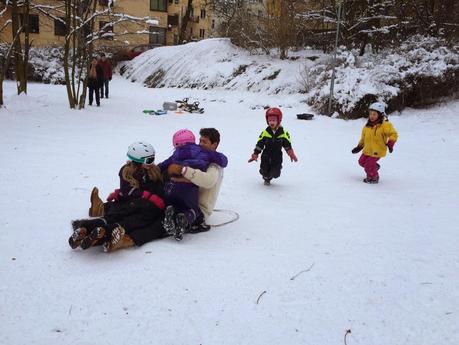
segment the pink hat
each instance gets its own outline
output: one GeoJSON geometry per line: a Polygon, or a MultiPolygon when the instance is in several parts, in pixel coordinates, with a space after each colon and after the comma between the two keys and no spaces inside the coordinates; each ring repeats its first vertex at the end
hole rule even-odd
{"type": "Polygon", "coordinates": [[[194,135],[190,130],[186,129],[182,129],[174,133],[172,141],[173,141],[173,146],[176,147],[182,146],[188,143],[195,143],[195,139],[196,140],[194,135]]]}

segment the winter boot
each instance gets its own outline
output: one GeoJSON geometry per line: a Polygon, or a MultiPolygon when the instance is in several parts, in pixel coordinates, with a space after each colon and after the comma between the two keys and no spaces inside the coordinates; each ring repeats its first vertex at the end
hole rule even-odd
{"type": "Polygon", "coordinates": [[[96,245],[100,244],[105,237],[106,233],[106,229],[103,227],[97,227],[91,231],[88,236],[84,238],[80,245],[82,249],[86,250],[87,249],[96,245]]]}
{"type": "Polygon", "coordinates": [[[171,236],[175,234],[176,230],[175,217],[175,211],[174,206],[170,205],[166,207],[164,220],[163,221],[163,227],[167,234],[171,235],[171,236]]]}
{"type": "Polygon", "coordinates": [[[116,228],[114,228],[111,234],[111,237],[109,241],[105,242],[103,246],[104,252],[111,252],[124,248],[133,247],[135,244],[131,237],[130,236],[126,234],[125,229],[121,226],[118,225],[116,228]]]}
{"type": "Polygon", "coordinates": [[[68,241],[71,248],[74,249],[75,249],[80,246],[80,245],[83,240],[88,234],[87,228],[81,227],[80,228],[74,229],[72,236],[70,236],[68,241]]]}
{"type": "Polygon", "coordinates": [[[104,216],[104,204],[98,194],[99,191],[97,187],[94,187],[91,193],[90,200],[91,205],[89,209],[89,216],[92,217],[100,217],[104,216]]]}
{"type": "Polygon", "coordinates": [[[177,241],[181,241],[183,238],[184,233],[188,232],[190,227],[190,226],[189,222],[184,213],[178,213],[176,217],[176,230],[174,236],[174,237],[177,241]]]}
{"type": "Polygon", "coordinates": [[[270,180],[272,179],[264,179],[264,185],[269,186],[270,184],[270,180]]]}
{"type": "Polygon", "coordinates": [[[366,177],[368,178],[363,179],[363,182],[369,184],[377,184],[379,181],[379,177],[372,178],[366,177]]]}
{"type": "Polygon", "coordinates": [[[197,233],[209,231],[211,228],[211,226],[207,224],[203,221],[202,223],[198,224],[192,225],[189,231],[189,233],[197,233]]]}

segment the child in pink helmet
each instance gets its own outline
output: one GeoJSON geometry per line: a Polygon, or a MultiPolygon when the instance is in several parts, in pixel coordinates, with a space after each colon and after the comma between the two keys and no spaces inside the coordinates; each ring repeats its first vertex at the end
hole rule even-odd
{"type": "MultiPolygon", "coordinates": [[[[199,187],[189,182],[179,181],[173,177],[165,184],[165,196],[167,205],[165,214],[164,227],[167,233],[174,236],[176,240],[182,240],[184,232],[187,232],[193,223],[202,221],[203,215],[198,203],[199,193],[199,187]]],[[[221,153],[208,150],[196,144],[194,135],[189,129],[181,129],[174,134],[172,141],[175,150],[173,155],[158,165],[162,172],[166,171],[170,164],[178,164],[183,166],[182,176],[188,167],[206,171],[210,163],[214,163],[222,167],[226,167],[228,162],[227,157],[221,153]]]]}

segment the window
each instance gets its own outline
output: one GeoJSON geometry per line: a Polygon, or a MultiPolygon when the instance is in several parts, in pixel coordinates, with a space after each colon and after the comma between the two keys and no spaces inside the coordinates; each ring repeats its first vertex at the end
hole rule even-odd
{"type": "MultiPolygon", "coordinates": [[[[28,17],[28,21],[29,33],[34,33],[38,34],[39,32],[39,16],[34,14],[30,14],[28,17]]],[[[25,25],[23,15],[21,15],[20,18],[21,25],[23,26],[25,25]]],[[[24,26],[23,30],[24,33],[26,31],[24,26]]]]}
{"type": "Polygon", "coordinates": [[[150,0],[150,10],[153,11],[167,11],[167,0],[150,0]]]}
{"type": "Polygon", "coordinates": [[[205,36],[205,29],[200,29],[199,36],[200,38],[204,38],[205,36]]]}
{"type": "Polygon", "coordinates": [[[201,9],[200,15],[201,19],[204,19],[206,16],[206,10],[205,9],[201,9]]]}
{"type": "Polygon", "coordinates": [[[166,29],[152,26],[150,26],[149,31],[149,43],[152,45],[165,45],[166,43],[166,29]]]}
{"type": "Polygon", "coordinates": [[[65,22],[65,18],[61,17],[58,18],[61,20],[55,19],[54,20],[54,34],[57,36],[64,36],[67,34],[67,30],[65,22]]]}
{"type": "Polygon", "coordinates": [[[101,37],[103,39],[113,40],[113,24],[109,22],[103,21],[99,21],[99,37],[101,37]]]}
{"type": "Polygon", "coordinates": [[[169,15],[168,18],[168,24],[169,28],[171,26],[178,26],[179,22],[179,18],[178,15],[169,15]]]}
{"type": "Polygon", "coordinates": [[[212,19],[211,24],[211,28],[214,29],[215,29],[215,21],[216,20],[212,19]]]}

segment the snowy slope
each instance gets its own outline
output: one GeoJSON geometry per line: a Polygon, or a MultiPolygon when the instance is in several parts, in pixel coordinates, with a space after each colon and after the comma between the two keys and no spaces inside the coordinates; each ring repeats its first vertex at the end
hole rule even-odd
{"type": "Polygon", "coordinates": [[[0,109],[1,144],[0,191],[0,344],[16,345],[27,344],[232,344],[342,344],[346,330],[350,329],[346,344],[457,345],[459,341],[458,211],[459,101],[426,110],[408,110],[390,119],[401,135],[393,154],[382,160],[380,185],[364,185],[362,172],[350,150],[357,142],[364,120],[348,121],[319,117],[311,121],[297,121],[294,114],[306,111],[299,96],[270,96],[241,92],[145,88],[116,77],[111,85],[112,98],[80,112],[67,109],[65,87],[30,84],[28,96],[14,96],[14,83],[5,83],[7,109],[0,109]],[[117,185],[118,168],[124,163],[126,146],[139,139],[153,142],[160,160],[171,154],[171,135],[179,128],[187,127],[196,132],[203,126],[220,128],[222,135],[221,151],[230,157],[217,207],[237,211],[241,218],[235,223],[200,234],[187,236],[181,243],[166,239],[107,255],[97,247],[84,252],[69,249],[70,220],[86,216],[90,189],[96,184],[105,196],[117,185]],[[282,176],[269,187],[262,186],[256,163],[246,163],[259,133],[265,127],[262,105],[283,105],[285,127],[290,131],[299,163],[285,162],[282,176]],[[187,97],[200,101],[207,111],[204,115],[144,116],[141,109],[160,107],[163,101],[187,97]]]}

